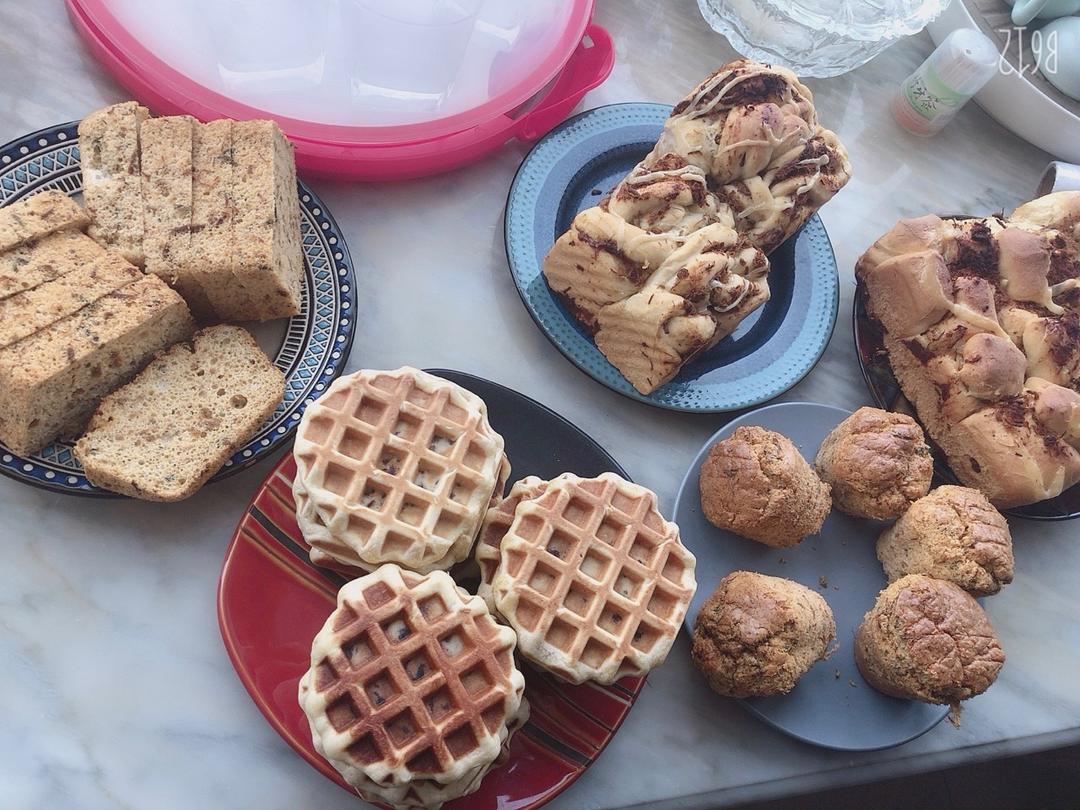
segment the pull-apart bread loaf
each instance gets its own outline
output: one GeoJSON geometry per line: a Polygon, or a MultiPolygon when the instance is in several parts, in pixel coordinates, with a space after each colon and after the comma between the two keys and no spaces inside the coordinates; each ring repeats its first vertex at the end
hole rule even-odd
{"type": "Polygon", "coordinates": [[[584,325],[594,332],[597,345],[614,366],[642,393],[649,393],[673,378],[689,359],[733,332],[740,321],[769,298],[767,254],[792,234],[847,182],[851,172],[846,153],[834,134],[818,124],[811,93],[789,70],[740,59],[716,70],[674,108],[655,147],[600,205],[581,212],[545,258],[543,271],[550,285],[584,325]]]}
{"type": "Polygon", "coordinates": [[[869,314],[880,324],[891,365],[903,391],[914,406],[924,427],[945,453],[953,471],[964,484],[982,490],[996,507],[1010,507],[1053,498],[1080,479],[1080,192],[1059,192],[1020,206],[1009,218],[945,219],[931,215],[900,222],[863,254],[856,267],[857,278],[865,285],[869,314]]]}
{"type": "Polygon", "coordinates": [[[298,314],[303,267],[293,147],[274,122],[217,120],[204,125],[187,116],[148,118],[144,109],[130,102],[103,109],[87,117],[80,126],[82,168],[91,235],[163,279],[181,293],[201,321],[262,321],[298,314]]]}
{"type": "Polygon", "coordinates": [[[0,362],[0,386],[5,392],[5,406],[0,412],[0,441],[20,456],[35,453],[59,436],[73,435],[81,429],[100,398],[135,374],[156,352],[190,335],[194,325],[183,299],[156,278],[147,278],[118,253],[105,250],[80,230],[88,221],[80,206],[59,191],[45,191],[0,209],[0,362]]]}

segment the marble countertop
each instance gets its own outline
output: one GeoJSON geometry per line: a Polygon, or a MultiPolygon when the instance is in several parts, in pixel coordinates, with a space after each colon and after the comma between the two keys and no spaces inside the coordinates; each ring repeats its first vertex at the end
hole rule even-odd
{"type": "MultiPolygon", "coordinates": [[[[264,721],[237,679],[221,644],[215,614],[215,592],[222,556],[240,513],[270,465],[266,462],[174,506],[56,496],[0,478],[0,537],[7,556],[0,570],[0,807],[189,807],[350,808],[357,803],[299,759],[264,721]]],[[[900,749],[855,755],[806,746],[769,729],[731,702],[714,699],[690,665],[683,636],[606,752],[552,807],[704,807],[904,774],[1080,740],[1080,601],[1076,525],[1014,521],[1017,581],[986,604],[1010,659],[990,692],[967,703],[959,730],[946,723],[900,749]]],[[[411,365],[457,368],[499,381],[549,405],[589,432],[668,507],[697,448],[729,417],[670,414],[620,397],[574,369],[537,330],[516,295],[503,257],[502,214],[507,187],[528,146],[515,142],[479,164],[444,176],[393,185],[312,183],[339,222],[355,260],[358,282],[358,332],[349,368],[411,365]]],[[[887,111],[888,92],[930,52],[929,38],[922,36],[901,43],[847,77],[810,81],[824,124],[836,130],[850,151],[856,176],[821,213],[836,249],[841,281],[840,318],[828,350],[814,372],[782,398],[854,407],[869,401],[854,356],[850,320],[854,260],[901,216],[944,211],[990,212],[1010,208],[1028,198],[1049,157],[1005,131],[973,104],[934,140],[919,140],[899,130],[887,111]]],[[[61,0],[31,4],[0,0],[0,141],[83,115],[126,94],[92,59],[68,24],[61,0]]],[[[586,97],[583,107],[623,101],[673,101],[734,52],[702,22],[692,1],[600,0],[596,18],[614,34],[618,59],[610,80],[586,97]]]]}

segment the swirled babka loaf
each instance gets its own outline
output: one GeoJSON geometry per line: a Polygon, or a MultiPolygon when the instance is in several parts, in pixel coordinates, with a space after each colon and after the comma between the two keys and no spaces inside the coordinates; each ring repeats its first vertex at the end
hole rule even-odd
{"type": "Polygon", "coordinates": [[[789,70],[740,59],[716,70],[675,106],[655,147],[600,205],[581,212],[547,255],[543,270],[550,286],[591,331],[606,358],[642,393],[649,393],[673,378],[685,362],[731,333],[740,321],[769,298],[767,253],[784,241],[847,182],[851,171],[846,152],[833,133],[819,126],[811,93],[789,70]]]}
{"type": "Polygon", "coordinates": [[[932,215],[902,221],[870,247],[857,263],[856,276],[865,285],[869,314],[880,324],[892,370],[928,432],[944,452],[953,471],[963,483],[982,490],[996,507],[1011,507],[1053,498],[1080,479],[1080,192],[1060,192],[1023,204],[1009,218],[945,219],[932,215]]]}

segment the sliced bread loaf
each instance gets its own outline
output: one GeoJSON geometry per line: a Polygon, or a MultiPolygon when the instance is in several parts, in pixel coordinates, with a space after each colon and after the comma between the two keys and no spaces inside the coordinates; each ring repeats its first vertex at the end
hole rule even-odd
{"type": "Polygon", "coordinates": [[[178,501],[193,495],[268,418],[284,396],[284,374],[271,363],[248,332],[236,326],[216,326],[197,332],[191,344],[178,344],[159,355],[131,382],[104,399],[74,450],[91,483],[129,496],[158,501],[178,501]]]}
{"type": "Polygon", "coordinates": [[[71,272],[104,255],[105,250],[85,234],[75,229],[65,229],[30,243],[26,243],[0,254],[0,301],[71,272]]]}
{"type": "Polygon", "coordinates": [[[193,136],[192,180],[193,202],[190,236],[191,260],[184,266],[182,294],[192,286],[199,286],[201,298],[195,311],[201,320],[247,320],[230,317],[232,313],[223,311],[222,302],[233,296],[242,296],[240,291],[231,281],[230,270],[233,248],[231,230],[234,208],[231,192],[233,166],[232,145],[232,120],[222,119],[195,126],[193,136]]]}
{"type": "Polygon", "coordinates": [[[0,208],[0,252],[7,251],[29,242],[43,238],[62,229],[87,227],[88,217],[79,204],[59,190],[45,190],[19,201],[0,208]]]}
{"type": "Polygon", "coordinates": [[[240,309],[248,320],[267,320],[299,314],[303,267],[300,230],[300,213],[292,145],[274,121],[256,120],[233,122],[233,154],[235,161],[232,195],[235,201],[235,214],[233,222],[233,273],[243,288],[247,300],[240,309]]]}
{"type": "Polygon", "coordinates": [[[0,350],[25,338],[103,297],[143,277],[143,273],[118,254],[109,252],[79,269],[34,288],[0,301],[0,350]]]}
{"type": "Polygon", "coordinates": [[[83,119],[78,128],[84,199],[90,219],[89,234],[101,243],[120,251],[129,261],[141,266],[143,262],[143,244],[144,226],[140,163],[139,136],[140,125],[149,116],[149,110],[132,101],[110,106],[94,112],[83,119]]]}
{"type": "Polygon", "coordinates": [[[156,352],[191,335],[195,326],[183,299],[155,276],[146,276],[104,297],[80,311],[0,351],[0,389],[5,392],[4,407],[0,409],[0,440],[20,456],[34,453],[58,437],[78,434],[102,397],[132,377],[156,352]]]}

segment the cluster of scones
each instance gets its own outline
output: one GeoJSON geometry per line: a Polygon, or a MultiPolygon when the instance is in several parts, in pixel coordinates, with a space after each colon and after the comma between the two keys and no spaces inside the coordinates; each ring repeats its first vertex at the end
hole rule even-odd
{"type": "MultiPolygon", "coordinates": [[[[744,426],[711,448],[700,474],[701,507],[711,523],[744,537],[777,548],[790,547],[819,531],[833,506],[854,517],[893,522],[877,538],[877,555],[889,580],[855,634],[855,660],[862,675],[876,689],[891,696],[953,706],[986,690],[995,681],[1005,657],[989,619],[974,597],[995,594],[1013,578],[1013,552],[1007,522],[978,489],[945,485],[930,491],[934,464],[921,427],[909,416],[863,407],[840,423],[823,441],[812,467],[788,438],[760,427],[744,426]]],[[[828,656],[836,631],[832,612],[822,595],[794,581],[741,570],[726,576],[703,606],[694,624],[692,659],[716,692],[737,698],[788,693],[813,664],[828,656]]]]}
{"type": "Polygon", "coordinates": [[[299,701],[308,719],[315,747],[365,799],[402,807],[433,807],[476,790],[484,776],[504,759],[511,737],[529,716],[522,662],[567,682],[609,684],[625,676],[643,676],[666,658],[696,589],[694,556],[680,542],[678,528],[659,513],[655,494],[610,472],[591,479],[565,472],[550,481],[526,476],[502,496],[511,472],[502,437],[490,425],[484,400],[453,383],[407,366],[393,371],[364,370],[340,378],[304,413],[294,446],[296,515],[314,562],[354,578],[339,591],[336,608],[313,642],[309,670],[300,682],[299,701]]]}

